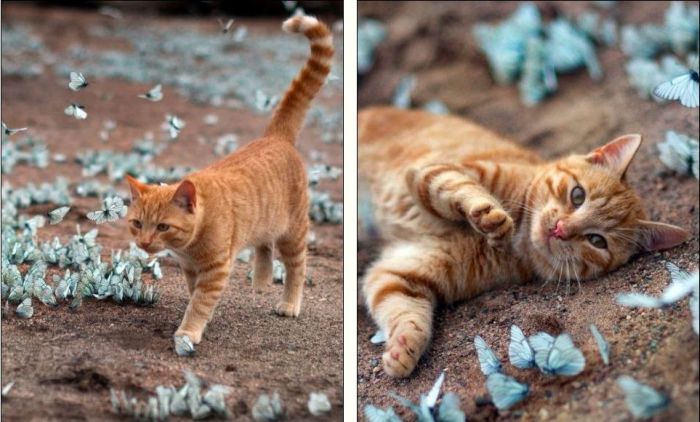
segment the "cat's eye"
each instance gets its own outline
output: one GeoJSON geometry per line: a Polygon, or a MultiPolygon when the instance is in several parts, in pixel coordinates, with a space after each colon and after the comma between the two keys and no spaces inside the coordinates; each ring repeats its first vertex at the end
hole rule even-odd
{"type": "Polygon", "coordinates": [[[167,231],[169,229],[169,225],[167,224],[161,223],[157,225],[157,230],[163,232],[167,231]]]}
{"type": "Polygon", "coordinates": [[[591,244],[597,248],[603,249],[607,249],[607,244],[606,240],[602,236],[595,234],[588,234],[586,236],[588,240],[591,244]]]}
{"type": "Polygon", "coordinates": [[[572,203],[575,207],[580,207],[578,206],[582,205],[585,200],[586,195],[584,189],[580,186],[575,186],[572,190],[570,195],[570,199],[572,203]]]}
{"type": "Polygon", "coordinates": [[[138,220],[131,220],[132,225],[137,229],[141,229],[142,227],[142,223],[138,220]]]}

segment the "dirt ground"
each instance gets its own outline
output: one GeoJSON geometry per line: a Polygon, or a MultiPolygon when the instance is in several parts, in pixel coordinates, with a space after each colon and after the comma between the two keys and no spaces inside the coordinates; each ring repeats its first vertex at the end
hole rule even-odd
{"type": "MultiPolygon", "coordinates": [[[[334,409],[324,420],[338,420],[343,413],[342,225],[314,224],[317,242],[310,250],[308,265],[314,284],[305,290],[302,312],[298,320],[276,317],[272,311],[282,292],[282,286],[274,284],[265,294],[255,296],[247,278],[248,264],[236,264],[230,284],[193,358],[176,357],[172,339],[189,299],[183,277],[173,259],[162,259],[164,278],[157,282],[162,298],[152,307],[123,306],[106,301],[87,300],[75,313],[64,304],[53,310],[35,301],[34,317],[24,321],[11,314],[2,320],[2,382],[16,381],[8,399],[2,399],[2,420],[109,420],[118,418],[110,412],[109,388],[122,389],[142,399],[154,392],[156,385],[183,385],[183,370],[190,369],[207,381],[233,387],[226,401],[236,420],[251,420],[251,408],[260,394],[279,391],[290,420],[311,419],[306,403],[311,392],[326,392],[334,409]]],[[[81,181],[80,166],[72,161],[76,152],[87,148],[125,151],[149,129],[158,135],[165,113],[174,113],[188,122],[177,141],[171,143],[155,161],[159,166],[184,165],[200,168],[217,159],[211,142],[202,145],[196,138],[214,139],[224,133],[235,132],[242,144],[261,135],[270,115],[259,115],[248,109],[218,108],[195,104],[164,85],[164,101],[153,103],[136,98],[154,84],[139,84],[119,79],[92,79],[89,87],[79,93],[81,102],[89,104],[88,119],[81,122],[64,115],[63,110],[75,95],[67,87],[68,79],[49,69],[36,78],[2,77],[2,117],[10,127],[29,126],[32,134],[44,139],[52,153],[65,153],[70,161],[43,169],[21,165],[2,178],[15,186],[52,180],[60,174],[75,182],[81,181]],[[118,123],[108,143],[102,145],[97,134],[108,117],[118,123]],[[219,116],[218,125],[205,125],[201,119],[208,113],[219,116]]],[[[218,25],[214,18],[145,17],[133,14],[118,22],[96,13],[56,8],[49,9],[2,4],[2,24],[24,23],[59,56],[73,42],[80,39],[89,48],[129,48],[124,42],[93,39],[85,32],[86,25],[153,25],[166,28],[208,31],[218,37],[218,25]]],[[[74,195],[73,209],[63,223],[39,229],[40,240],[49,240],[55,235],[65,242],[74,234],[77,222],[86,230],[95,225],[84,217],[87,211],[99,208],[97,198],[81,199],[74,195]]],[[[309,124],[300,137],[299,147],[309,163],[310,150],[320,151],[323,163],[342,167],[342,144],[323,144],[318,126],[309,124]]],[[[104,258],[108,257],[111,249],[128,248],[130,239],[125,220],[99,226],[104,258]]],[[[260,20],[241,19],[252,35],[274,34],[283,36],[278,18],[260,20]]],[[[342,177],[336,181],[323,181],[317,189],[330,192],[334,201],[342,201],[342,177]]],[[[325,107],[339,110],[342,105],[342,87],[323,97],[325,107]]],[[[21,210],[29,214],[44,213],[56,207],[48,205],[21,210]]],[[[128,192],[125,180],[117,187],[128,192]]],[[[342,54],[336,63],[342,67],[342,54]]],[[[302,66],[302,57],[294,65],[302,66]]]]}
{"type": "MultiPolygon", "coordinates": [[[[390,103],[398,80],[411,73],[418,79],[412,98],[416,108],[431,100],[442,100],[455,115],[467,117],[503,134],[549,158],[573,152],[583,153],[623,133],[642,133],[645,140],[628,173],[628,180],[644,199],[649,217],[688,228],[693,238],[683,245],[665,252],[641,255],[614,273],[583,285],[581,291],[569,296],[551,286],[542,288],[539,282],[487,293],[436,313],[434,339],[411,378],[399,380],[389,378],[381,369],[382,348],[368,342],[376,329],[363,306],[358,304],[358,414],[369,403],[383,408],[389,405],[400,408],[387,394],[392,391],[414,400],[429,390],[441,370],[447,369],[444,391],[457,392],[469,420],[591,420],[624,421],[633,419],[614,380],[626,373],[669,394],[673,404],[654,421],[697,421],[699,416],[698,337],[693,331],[687,301],[667,310],[635,310],[615,305],[614,294],[623,291],[643,291],[657,296],[670,280],[662,262],[669,260],[691,270],[698,266],[698,180],[668,173],[657,157],[656,146],[668,128],[698,137],[698,109],[686,109],[676,103],[663,105],[639,98],[627,80],[624,67],[626,60],[618,46],[598,50],[605,77],[600,83],[592,82],[584,70],[561,77],[558,93],[534,108],[523,107],[516,87],[496,86],[490,77],[486,59],[478,52],[470,31],[473,23],[501,21],[518,6],[512,2],[473,2],[469,5],[443,2],[409,3],[361,2],[358,15],[385,21],[389,35],[377,50],[375,68],[359,80],[359,107],[390,103]],[[515,322],[529,335],[543,329],[551,333],[569,332],[586,357],[586,370],[574,378],[548,378],[534,371],[517,370],[506,363],[506,371],[531,387],[531,396],[508,411],[500,412],[489,402],[484,377],[480,372],[472,338],[480,333],[502,359],[507,359],[509,328],[515,322]],[[604,367],[588,327],[594,322],[611,344],[611,365],[604,367]]],[[[612,11],[624,23],[662,22],[666,4],[619,2],[612,11]]],[[[375,242],[359,239],[359,278],[379,250],[375,242]]],[[[564,12],[575,13],[590,6],[588,2],[546,2],[564,12]]]]}

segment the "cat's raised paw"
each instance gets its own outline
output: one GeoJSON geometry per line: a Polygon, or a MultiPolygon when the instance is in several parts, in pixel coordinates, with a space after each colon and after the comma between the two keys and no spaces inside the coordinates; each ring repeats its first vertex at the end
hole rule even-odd
{"type": "Polygon", "coordinates": [[[490,246],[499,247],[505,244],[513,233],[514,226],[513,221],[509,214],[500,207],[486,201],[472,207],[469,213],[469,220],[473,227],[487,237],[487,241],[490,246]]]}
{"type": "Polygon", "coordinates": [[[424,331],[419,329],[415,323],[410,322],[405,325],[404,329],[398,328],[394,330],[396,334],[387,342],[386,350],[382,357],[384,371],[391,376],[400,378],[409,376],[413,371],[428,341],[424,331]]]}
{"type": "Polygon", "coordinates": [[[298,317],[300,310],[295,308],[294,304],[287,302],[280,302],[275,306],[275,311],[277,315],[288,317],[298,317]]]}
{"type": "Polygon", "coordinates": [[[174,338],[175,350],[178,356],[191,356],[195,353],[195,349],[194,345],[190,339],[187,335],[181,336],[176,335],[174,338]]]}

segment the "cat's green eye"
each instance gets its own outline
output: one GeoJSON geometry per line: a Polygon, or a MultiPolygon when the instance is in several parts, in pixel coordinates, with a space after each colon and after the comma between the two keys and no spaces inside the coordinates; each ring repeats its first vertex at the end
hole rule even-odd
{"type": "Polygon", "coordinates": [[[141,229],[142,227],[142,223],[138,220],[131,220],[132,225],[137,229],[141,229]]]}
{"type": "Polygon", "coordinates": [[[572,203],[575,207],[580,207],[578,206],[582,205],[585,200],[586,195],[584,189],[580,186],[575,186],[572,190],[570,195],[570,199],[572,203]]]}
{"type": "Polygon", "coordinates": [[[603,249],[607,249],[607,244],[606,240],[602,236],[595,234],[590,234],[585,236],[587,237],[587,238],[590,243],[597,248],[603,249]]]}
{"type": "Polygon", "coordinates": [[[169,225],[162,223],[161,223],[157,225],[157,230],[163,232],[167,231],[169,229],[169,225]]]}

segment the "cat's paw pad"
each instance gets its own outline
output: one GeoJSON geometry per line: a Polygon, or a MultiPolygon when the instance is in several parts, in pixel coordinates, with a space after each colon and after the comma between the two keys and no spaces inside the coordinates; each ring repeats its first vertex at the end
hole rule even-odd
{"type": "Polygon", "coordinates": [[[495,247],[503,245],[509,238],[512,234],[514,227],[513,220],[505,210],[488,202],[483,202],[472,207],[469,213],[469,219],[474,228],[486,236],[488,244],[495,247]]]}
{"type": "Polygon", "coordinates": [[[300,309],[296,308],[294,304],[287,302],[282,301],[277,304],[275,308],[275,311],[277,315],[288,317],[298,317],[300,309]]]}
{"type": "Polygon", "coordinates": [[[412,373],[420,358],[428,340],[424,330],[418,328],[418,325],[411,321],[395,329],[393,337],[387,342],[386,350],[382,357],[384,372],[393,377],[407,377],[412,373]]]}
{"type": "Polygon", "coordinates": [[[194,345],[190,339],[188,335],[180,336],[176,335],[174,338],[175,350],[178,356],[191,356],[195,353],[195,349],[194,345]]]}

